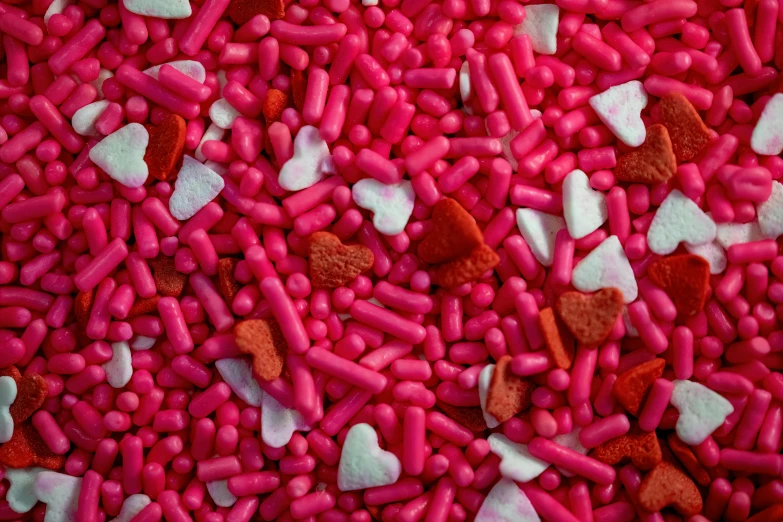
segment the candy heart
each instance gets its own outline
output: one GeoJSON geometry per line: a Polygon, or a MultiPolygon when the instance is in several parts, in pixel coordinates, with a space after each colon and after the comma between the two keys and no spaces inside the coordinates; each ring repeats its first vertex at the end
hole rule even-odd
{"type": "Polygon", "coordinates": [[[470,97],[472,93],[472,87],[470,77],[470,72],[469,63],[466,61],[464,61],[461,66],[459,73],[459,89],[461,98],[463,102],[467,101],[470,97]]]}
{"type": "Polygon", "coordinates": [[[556,367],[567,370],[571,367],[574,355],[574,340],[561,320],[559,320],[551,307],[543,308],[539,313],[539,323],[544,339],[544,344],[552,359],[556,367]]]}
{"type": "Polygon", "coordinates": [[[511,441],[504,435],[497,433],[492,433],[488,438],[490,449],[496,455],[502,459],[499,468],[501,475],[506,478],[521,482],[527,482],[537,477],[545,470],[549,467],[549,464],[531,455],[527,449],[527,445],[515,443],[511,441]]]}
{"type": "Polygon", "coordinates": [[[11,439],[0,447],[0,463],[12,468],[27,468],[33,466],[38,466],[53,470],[60,470],[66,461],[64,456],[54,454],[45,443],[35,428],[29,423],[22,424],[15,424],[15,428],[11,439]]]}
{"type": "Polygon", "coordinates": [[[282,19],[285,14],[284,4],[283,0],[231,0],[227,10],[227,14],[236,24],[241,25],[245,23],[255,16],[263,14],[271,21],[282,19]]]}
{"type": "Polygon", "coordinates": [[[129,522],[148,505],[151,503],[150,497],[144,494],[134,494],[129,496],[124,500],[119,514],[111,522],[129,522]]]}
{"type": "Polygon", "coordinates": [[[154,337],[150,337],[139,335],[135,335],[131,341],[130,346],[134,350],[148,350],[152,348],[155,344],[158,338],[154,337]]]}
{"type": "Polygon", "coordinates": [[[631,368],[619,375],[613,386],[612,393],[616,400],[628,411],[637,417],[641,408],[655,380],[662,376],[666,363],[664,359],[656,358],[631,368]]]}
{"type": "Polygon", "coordinates": [[[496,363],[487,392],[486,411],[498,421],[502,423],[533,405],[531,401],[534,384],[513,373],[510,364],[512,359],[511,355],[503,355],[496,363]]]}
{"type": "Polygon", "coordinates": [[[144,160],[148,167],[149,175],[155,179],[162,181],[169,180],[171,174],[182,157],[185,142],[186,130],[186,121],[181,117],[174,114],[168,114],[159,125],[147,125],[149,136],[149,144],[145,153],[144,160]]]}
{"type": "Polygon", "coordinates": [[[218,280],[218,288],[221,294],[230,306],[234,298],[241,287],[235,276],[236,268],[240,261],[235,258],[220,258],[218,262],[217,274],[218,280]]]}
{"type": "Polygon", "coordinates": [[[164,296],[179,297],[183,291],[187,280],[187,275],[178,271],[173,258],[161,254],[155,258],[147,261],[151,269],[158,293],[164,296]]]}
{"type": "Polygon", "coordinates": [[[713,220],[702,211],[693,201],[678,190],[673,190],[660,205],[651,223],[647,233],[647,242],[650,250],[659,255],[666,255],[672,253],[681,242],[697,245],[709,243],[715,239],[717,232],[717,227],[713,220]]]}
{"type": "Polygon", "coordinates": [[[675,428],[678,436],[684,443],[694,446],[700,444],[719,427],[723,424],[727,416],[733,412],[734,408],[728,400],[716,392],[699,383],[683,380],[675,380],[670,403],[678,409],[679,415],[675,428]]]}
{"type": "Polygon", "coordinates": [[[680,513],[688,517],[698,514],[703,508],[702,496],[698,488],[688,475],[671,463],[662,461],[650,472],[643,478],[638,491],[638,500],[641,507],[647,512],[658,512],[667,506],[672,506],[680,513]]]}
{"type": "Polygon", "coordinates": [[[288,444],[294,431],[302,430],[307,431],[312,429],[310,425],[306,423],[299,412],[293,409],[289,409],[282,406],[275,398],[268,394],[262,392],[261,408],[262,412],[261,421],[261,433],[263,442],[268,445],[274,448],[280,448],[288,444]]]}
{"type": "Polygon", "coordinates": [[[553,55],[557,50],[557,35],[559,20],[559,9],[557,5],[553,4],[543,4],[541,5],[526,5],[524,8],[526,16],[523,22],[515,26],[513,32],[514,36],[525,34],[529,36],[534,51],[540,54],[553,55]]]}
{"type": "Polygon", "coordinates": [[[303,72],[297,69],[291,68],[290,72],[291,90],[295,108],[300,111],[303,109],[307,86],[307,82],[303,72]]]}
{"type": "Polygon", "coordinates": [[[205,142],[214,140],[217,141],[221,141],[227,132],[214,123],[210,123],[194,153],[194,157],[199,161],[205,161],[206,157],[203,155],[202,148],[205,142]]]}
{"type": "Polygon", "coordinates": [[[9,481],[10,487],[6,494],[6,499],[10,508],[15,512],[21,514],[29,512],[35,505],[38,501],[34,491],[34,484],[36,476],[45,469],[34,467],[22,469],[6,468],[4,478],[9,481]]]}
{"type": "Polygon", "coordinates": [[[662,451],[655,432],[645,432],[639,431],[625,434],[603,443],[592,450],[592,456],[603,463],[614,466],[628,460],[636,467],[641,470],[651,469],[662,460],[662,451]]]}
{"type": "Polygon", "coordinates": [[[258,376],[266,381],[274,380],[281,374],[288,347],[277,322],[260,319],[250,319],[236,323],[234,330],[236,343],[240,351],[253,357],[253,368],[258,376]]]}
{"type": "Polygon", "coordinates": [[[783,152],[783,93],[776,93],[766,104],[753,130],[751,137],[751,148],[755,153],[763,155],[777,156],[783,152]]]}
{"type": "Polygon", "coordinates": [[[373,220],[374,228],[382,234],[390,236],[396,235],[402,232],[407,224],[414,207],[415,195],[411,182],[407,181],[389,185],[384,184],[374,179],[367,178],[359,181],[352,187],[353,200],[357,205],[374,213],[373,220]]]}
{"type": "Polygon", "coordinates": [[[502,149],[502,157],[507,160],[511,166],[513,172],[518,172],[518,161],[512,153],[510,143],[521,133],[513,129],[501,137],[499,139],[502,149]]]}
{"type": "Polygon", "coordinates": [[[131,188],[137,188],[143,186],[148,176],[148,167],[144,161],[144,157],[149,141],[149,135],[144,126],[138,123],[130,123],[104,138],[89,151],[89,158],[113,179],[125,186],[131,188]]]}
{"type": "Polygon", "coordinates": [[[727,257],[722,247],[716,242],[706,243],[707,244],[695,246],[685,243],[685,248],[688,253],[702,257],[708,262],[711,274],[720,274],[727,268],[727,257]]]}
{"type": "Polygon", "coordinates": [[[613,172],[618,181],[647,184],[652,185],[668,181],[675,174],[677,167],[676,160],[669,135],[667,130],[662,124],[653,124],[646,129],[646,136],[643,144],[634,150],[618,158],[616,166],[613,172]]]}
{"type": "Polygon", "coordinates": [[[212,103],[209,110],[209,117],[213,123],[222,129],[227,130],[232,128],[235,120],[241,115],[225,98],[221,98],[212,103]]]}
{"type": "Polygon", "coordinates": [[[129,344],[125,341],[117,342],[111,344],[112,352],[112,358],[101,365],[105,372],[108,384],[115,388],[122,388],[127,385],[133,374],[132,357],[129,344]]]}
{"type": "Polygon", "coordinates": [[[620,141],[631,147],[638,147],[644,143],[646,135],[645,125],[641,117],[641,111],[647,106],[648,96],[641,82],[635,80],[611,87],[605,91],[590,98],[589,103],[600,119],[620,141]]]}
{"type": "Polygon", "coordinates": [[[485,244],[481,244],[480,246],[472,251],[469,256],[460,258],[456,260],[438,265],[435,268],[433,276],[433,283],[446,288],[453,288],[475,280],[487,271],[499,265],[500,259],[495,251],[485,244]]]}
{"type": "Polygon", "coordinates": [[[36,476],[33,488],[37,499],[47,505],[44,522],[71,522],[75,520],[82,480],[81,478],[50,471],[42,471],[36,476]]]}
{"type": "Polygon", "coordinates": [[[487,397],[490,384],[495,367],[495,364],[488,364],[480,372],[477,385],[479,396],[481,409],[486,426],[491,429],[495,428],[502,423],[493,416],[487,410],[487,397]]]}
{"type": "Polygon", "coordinates": [[[418,247],[418,254],[420,259],[431,264],[443,263],[467,256],[476,248],[483,244],[483,235],[473,217],[456,200],[449,198],[443,198],[434,205],[432,213],[432,230],[421,242],[418,247]]]}
{"type": "Polygon", "coordinates": [[[669,92],[662,97],[657,107],[660,123],[666,127],[672,143],[672,149],[679,164],[690,160],[698,154],[712,139],[712,134],[702,120],[698,112],[684,95],[678,92],[669,92]]]}
{"type": "Polygon", "coordinates": [[[230,507],[234,505],[238,499],[228,489],[227,485],[228,479],[212,481],[206,482],[206,487],[210,496],[215,504],[220,507],[230,507]]]}
{"type": "Polygon", "coordinates": [[[55,14],[63,14],[65,10],[72,2],[72,0],[53,0],[47,8],[43,18],[45,24],[48,24],[49,18],[55,14]]]}
{"type": "Polygon", "coordinates": [[[655,261],[648,269],[647,275],[653,283],[662,288],[673,301],[681,318],[687,318],[696,315],[704,306],[709,288],[709,264],[704,258],[689,254],[672,256],[655,261]]]}
{"type": "Polygon", "coordinates": [[[165,19],[182,19],[190,17],[192,12],[189,0],[168,0],[164,1],[158,0],[123,0],[125,8],[130,12],[144,16],[165,19]]]}
{"type": "Polygon", "coordinates": [[[476,515],[475,522],[540,522],[538,515],[526,495],[513,481],[506,479],[501,479],[489,492],[476,515]]]}
{"type": "Polygon", "coordinates": [[[19,371],[14,365],[0,370],[0,376],[9,376],[15,381],[17,390],[16,397],[9,409],[12,418],[15,425],[19,425],[39,409],[47,397],[48,393],[48,388],[47,381],[41,376],[37,374],[29,374],[23,377],[19,371]]]}
{"type": "Polygon", "coordinates": [[[538,262],[547,267],[551,266],[553,262],[555,238],[558,232],[566,227],[565,220],[561,217],[529,208],[521,208],[516,211],[517,226],[538,262]]]}
{"type": "Polygon", "coordinates": [[[159,71],[162,65],[168,65],[179,71],[200,83],[204,83],[206,79],[206,69],[202,63],[194,60],[179,60],[175,61],[169,62],[165,64],[156,65],[143,71],[146,74],[156,79],[159,79],[159,71]]]}
{"type": "Polygon", "coordinates": [[[445,415],[475,434],[479,434],[486,430],[488,426],[484,418],[482,409],[479,407],[460,407],[451,405],[442,401],[438,401],[437,406],[445,415]]]}
{"type": "Polygon", "coordinates": [[[99,74],[97,78],[89,83],[91,85],[96,88],[98,95],[98,99],[102,99],[105,97],[103,91],[103,83],[108,79],[114,77],[113,73],[106,69],[102,68],[99,70],[99,74]]]}
{"type": "Polygon", "coordinates": [[[349,246],[343,245],[338,237],[328,232],[319,231],[309,236],[309,259],[311,282],[314,288],[336,288],[343,287],[362,273],[373,267],[374,257],[370,249],[362,245],[353,245],[349,246]]]}
{"type": "Polygon", "coordinates": [[[604,288],[593,294],[589,295],[571,291],[562,294],[557,298],[556,307],[559,316],[567,328],[579,343],[590,346],[596,346],[605,340],[611,332],[623,308],[623,294],[619,289],[611,288],[604,288]]]}
{"type": "Polygon", "coordinates": [[[700,462],[690,447],[679,439],[675,433],[671,433],[667,438],[667,443],[670,450],[684,467],[693,480],[700,485],[705,487],[710,485],[712,479],[708,471],[700,462]]]}
{"type": "Polygon", "coordinates": [[[582,171],[577,169],[568,174],[563,181],[562,190],[563,208],[565,220],[569,234],[574,239],[581,239],[598,229],[608,218],[605,194],[594,190],[590,186],[588,176],[582,171]]]}
{"type": "Polygon", "coordinates": [[[17,385],[15,380],[9,376],[2,376],[0,379],[0,443],[4,443],[10,440],[13,434],[14,428],[14,421],[9,408],[15,400],[17,395],[17,385]]]}
{"type": "Polygon", "coordinates": [[[726,249],[735,244],[740,244],[762,240],[764,236],[759,225],[758,220],[754,220],[747,223],[716,223],[717,231],[716,240],[720,246],[726,249]]]}
{"type": "Polygon", "coordinates": [[[603,288],[617,288],[622,292],[624,303],[631,303],[637,298],[638,289],[634,273],[617,236],[610,236],[594,249],[577,264],[572,273],[572,283],[575,288],[583,292],[594,292],[603,288]]]}
{"type": "Polygon", "coordinates": [[[95,123],[109,105],[111,103],[107,100],[101,100],[85,105],[74,113],[71,122],[74,130],[79,134],[85,136],[92,136],[97,137],[101,135],[95,127],[95,123]]]}
{"type": "Polygon", "coordinates": [[[189,219],[210,202],[220,193],[225,184],[223,178],[213,171],[190,156],[184,155],[183,164],[177,176],[175,187],[169,202],[169,208],[173,217],[180,220],[189,219]]]}
{"type": "Polygon", "coordinates": [[[225,358],[215,361],[215,365],[223,380],[227,383],[234,393],[249,405],[257,407],[261,406],[262,400],[262,391],[258,383],[253,377],[251,364],[243,358],[225,358]]]}
{"type": "Polygon", "coordinates": [[[310,187],[323,179],[326,175],[335,173],[335,168],[328,145],[321,137],[319,130],[312,126],[306,125],[301,128],[294,139],[294,155],[282,165],[278,180],[281,187],[289,191],[298,191],[310,187]]]}
{"type": "Polygon", "coordinates": [[[772,193],[768,200],[761,204],[757,205],[757,214],[759,226],[764,237],[770,239],[774,239],[783,234],[783,184],[777,181],[772,181],[772,193]]]}
{"type": "Polygon", "coordinates": [[[401,464],[399,460],[393,453],[383,450],[379,446],[377,433],[369,424],[359,423],[350,428],[344,441],[338,469],[337,484],[341,492],[351,491],[393,484],[397,481],[401,473],[401,464]]]}
{"type": "Polygon", "coordinates": [[[288,104],[288,96],[283,92],[277,89],[269,89],[266,94],[262,111],[267,124],[271,124],[272,122],[279,121],[283,111],[288,104]]]}

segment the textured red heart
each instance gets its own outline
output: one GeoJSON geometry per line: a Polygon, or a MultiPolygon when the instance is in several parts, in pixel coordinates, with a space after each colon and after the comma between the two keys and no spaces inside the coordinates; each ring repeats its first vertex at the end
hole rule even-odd
{"type": "Polygon", "coordinates": [[[604,288],[593,294],[584,294],[574,291],[566,292],[560,295],[556,303],[556,309],[561,319],[577,341],[585,345],[594,346],[604,341],[611,332],[622,310],[623,304],[622,292],[615,288],[604,288]]]}
{"type": "Polygon", "coordinates": [[[643,363],[628,370],[620,375],[615,382],[612,391],[614,397],[625,409],[637,417],[642,406],[654,381],[662,376],[667,362],[661,358],[657,358],[650,361],[643,363]]]}
{"type": "Polygon", "coordinates": [[[432,212],[432,231],[421,242],[418,247],[418,254],[420,259],[431,264],[438,264],[453,261],[468,256],[477,248],[483,244],[483,235],[472,216],[455,199],[445,198],[436,203],[432,212]]]}
{"type": "Polygon", "coordinates": [[[45,443],[36,429],[29,422],[15,426],[11,439],[0,447],[0,463],[12,468],[26,468],[36,466],[58,471],[64,466],[65,456],[54,454],[45,443]]]}
{"type": "Polygon", "coordinates": [[[683,94],[676,91],[663,96],[658,105],[660,123],[664,125],[668,131],[674,153],[678,163],[689,161],[701,151],[703,147],[711,141],[712,135],[702,120],[698,112],[683,94]]]}
{"type": "Polygon", "coordinates": [[[48,387],[47,382],[41,375],[35,374],[30,374],[23,376],[15,366],[10,366],[0,370],[0,376],[8,376],[13,378],[17,386],[17,393],[15,401],[11,405],[9,409],[15,425],[17,426],[27,419],[36,411],[41,407],[47,396],[48,392],[48,387]]]}
{"type": "Polygon", "coordinates": [[[639,503],[647,512],[658,512],[667,506],[671,506],[684,516],[691,516],[698,514],[703,509],[703,500],[699,489],[690,477],[678,467],[671,463],[662,461],[645,476],[640,485],[638,493],[639,503]]]}
{"type": "Polygon", "coordinates": [[[359,275],[373,266],[374,257],[370,249],[361,245],[343,245],[339,238],[333,234],[326,232],[316,232],[309,237],[309,260],[312,286],[316,288],[338,288],[353,280],[359,275]]]}
{"type": "Polygon", "coordinates": [[[500,422],[504,422],[519,413],[529,408],[532,404],[531,400],[534,384],[511,372],[510,365],[512,358],[509,354],[500,358],[497,362],[491,378],[487,394],[486,410],[500,422]]]}
{"type": "Polygon", "coordinates": [[[147,125],[149,136],[149,142],[143,159],[147,164],[150,177],[161,181],[169,180],[174,177],[173,173],[181,160],[184,147],[186,132],[186,122],[181,116],[170,114],[158,125],[147,125]]]}
{"type": "Polygon", "coordinates": [[[648,269],[648,276],[652,282],[663,289],[672,300],[681,318],[687,318],[697,314],[704,306],[709,288],[710,271],[708,262],[700,256],[688,254],[667,257],[657,260],[648,269]]]}
{"type": "Polygon", "coordinates": [[[641,470],[653,469],[662,459],[662,451],[657,436],[655,432],[644,432],[638,430],[619,436],[600,445],[592,450],[592,456],[603,463],[614,466],[628,460],[636,467],[641,470]]]}
{"type": "Polygon", "coordinates": [[[282,371],[286,353],[288,348],[279,326],[276,322],[259,319],[251,319],[240,322],[235,326],[234,331],[236,338],[236,343],[241,352],[253,356],[253,368],[256,374],[265,381],[269,381],[279,377],[282,371]]]}
{"type": "Polygon", "coordinates": [[[285,6],[283,0],[232,0],[227,10],[229,17],[236,23],[240,25],[245,23],[255,16],[264,14],[270,22],[281,19],[285,16],[285,6]]]}
{"type": "Polygon", "coordinates": [[[496,252],[486,245],[482,243],[479,247],[473,250],[468,256],[460,258],[456,260],[438,265],[435,269],[433,281],[436,284],[445,288],[453,288],[475,280],[488,270],[492,269],[498,265],[500,259],[496,252]]]}
{"type": "Polygon", "coordinates": [[[620,181],[652,185],[666,182],[673,176],[677,169],[676,157],[673,151],[672,142],[666,127],[660,124],[655,124],[648,127],[646,138],[643,144],[634,150],[618,158],[614,173],[615,177],[620,181]]]}

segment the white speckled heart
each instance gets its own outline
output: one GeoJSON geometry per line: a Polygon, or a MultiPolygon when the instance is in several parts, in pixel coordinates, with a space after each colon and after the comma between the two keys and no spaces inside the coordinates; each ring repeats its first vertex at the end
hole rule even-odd
{"type": "Polygon", "coordinates": [[[338,488],[342,491],[351,491],[392,484],[397,481],[401,473],[401,464],[399,460],[393,453],[383,450],[379,446],[376,432],[369,424],[359,423],[350,428],[345,439],[338,468],[338,488]]]}

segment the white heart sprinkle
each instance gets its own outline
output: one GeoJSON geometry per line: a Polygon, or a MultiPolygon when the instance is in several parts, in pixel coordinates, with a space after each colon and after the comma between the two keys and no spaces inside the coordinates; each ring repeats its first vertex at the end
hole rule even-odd
{"type": "Polygon", "coordinates": [[[119,514],[111,522],[129,522],[148,505],[151,503],[150,497],[144,494],[134,494],[129,496],[124,500],[119,514]]]}
{"type": "Polygon", "coordinates": [[[234,108],[225,98],[220,98],[212,104],[209,110],[209,116],[213,123],[219,127],[226,130],[231,129],[237,117],[241,116],[241,113],[234,108]]]}
{"type": "Polygon", "coordinates": [[[77,133],[83,136],[101,136],[95,127],[96,122],[110,104],[109,100],[101,100],[89,104],[76,111],[72,118],[72,126],[77,133]]]}
{"type": "Polygon", "coordinates": [[[627,306],[623,306],[622,315],[623,323],[625,327],[626,331],[626,335],[630,337],[639,337],[639,333],[638,331],[631,321],[627,306]]]}
{"type": "Polygon", "coordinates": [[[157,338],[138,335],[133,338],[131,342],[130,347],[135,350],[149,350],[156,344],[157,338]]]}
{"type": "Polygon", "coordinates": [[[605,91],[590,98],[589,103],[600,119],[620,141],[632,147],[637,147],[643,144],[646,137],[646,128],[641,116],[641,111],[647,106],[648,96],[641,82],[636,80],[611,87],[605,91]]]}
{"type": "MultiPolygon", "coordinates": [[[[581,431],[581,427],[575,427],[572,431],[566,434],[561,434],[552,438],[553,442],[577,452],[586,455],[588,451],[581,443],[579,439],[579,434],[581,431]]],[[[572,477],[576,475],[568,470],[558,467],[557,466],[558,471],[566,477],[572,477]]]]}
{"type": "Polygon", "coordinates": [[[105,96],[102,89],[104,81],[115,76],[110,70],[101,68],[97,78],[88,83],[97,89],[99,99],[103,99],[105,96]]]}
{"type": "Polygon", "coordinates": [[[168,65],[198,82],[203,84],[206,79],[206,70],[203,64],[194,60],[178,60],[162,64],[156,65],[143,71],[146,74],[156,79],[159,79],[159,70],[164,65],[168,65]]]}
{"type": "Polygon", "coordinates": [[[519,208],[516,213],[517,224],[522,236],[539,262],[547,268],[553,264],[555,240],[557,233],[566,227],[565,220],[559,216],[553,215],[529,208],[519,208]]]}
{"type": "Polygon", "coordinates": [[[316,127],[306,125],[301,128],[294,139],[294,156],[284,163],[280,171],[278,181],[281,187],[289,191],[299,191],[307,188],[321,181],[326,175],[335,173],[335,168],[328,145],[321,137],[320,132],[316,127]]]}
{"type": "Polygon", "coordinates": [[[37,474],[34,483],[34,492],[37,499],[47,505],[44,522],[75,522],[79,495],[81,487],[82,478],[46,470],[37,474]]]}
{"type": "Polygon", "coordinates": [[[757,205],[757,214],[759,226],[765,238],[771,239],[775,239],[783,233],[783,184],[777,181],[772,181],[772,192],[769,199],[763,203],[757,205]]]}
{"type": "Polygon", "coordinates": [[[215,361],[215,366],[223,379],[233,391],[238,396],[249,405],[257,407],[261,406],[262,402],[262,391],[258,383],[253,376],[251,364],[247,360],[240,358],[225,358],[215,361]]]}
{"type": "Polygon", "coordinates": [[[670,402],[680,413],[675,427],[678,437],[684,442],[692,446],[700,444],[710,435],[723,424],[727,416],[734,411],[732,404],[721,395],[701,384],[695,382],[683,380],[675,380],[670,402]]]}
{"type": "Polygon", "coordinates": [[[224,187],[225,183],[222,177],[201,163],[189,156],[184,155],[182,166],[178,174],[173,193],[169,201],[169,208],[172,216],[179,220],[189,219],[216,197],[224,187]]]}
{"type": "Polygon", "coordinates": [[[144,16],[166,19],[182,19],[191,17],[192,11],[189,0],[123,0],[125,8],[130,12],[144,16]]]}
{"type": "Polygon", "coordinates": [[[415,193],[410,181],[403,181],[399,183],[388,185],[382,183],[374,179],[368,178],[358,181],[352,188],[353,201],[360,207],[370,210],[374,213],[373,224],[376,230],[382,234],[392,236],[398,234],[404,230],[413,211],[415,199],[415,193]]]}
{"type": "Polygon", "coordinates": [[[527,449],[527,445],[515,443],[511,441],[504,435],[497,433],[492,433],[487,439],[489,443],[491,451],[502,459],[499,468],[501,475],[506,478],[521,482],[527,482],[537,477],[545,470],[549,467],[549,464],[531,455],[527,449]]]}
{"type": "Polygon", "coordinates": [[[524,6],[526,17],[523,22],[515,26],[513,32],[514,36],[525,34],[530,37],[533,50],[539,54],[552,55],[557,51],[557,34],[559,22],[559,9],[557,5],[553,4],[542,4],[540,5],[528,5],[524,6]]]}
{"type": "Polygon", "coordinates": [[[478,390],[483,417],[489,429],[493,429],[501,424],[495,417],[486,411],[486,406],[488,391],[493,373],[496,365],[490,364],[483,368],[479,375],[478,382],[478,390]]]}
{"type": "Polygon", "coordinates": [[[461,64],[459,75],[459,89],[461,98],[463,102],[466,101],[470,98],[472,92],[472,88],[470,76],[470,72],[469,63],[466,61],[461,64]]]}
{"type": "Polygon", "coordinates": [[[690,243],[692,245],[699,245],[711,242],[716,238],[717,228],[713,220],[700,209],[693,201],[678,190],[673,190],[662,203],[655,214],[647,233],[647,242],[651,251],[660,255],[667,255],[675,251],[680,242],[690,243]]]}
{"type": "Polygon", "coordinates": [[[707,260],[710,266],[710,274],[718,274],[723,272],[727,266],[727,257],[721,245],[716,242],[711,242],[701,245],[696,246],[685,243],[685,249],[691,254],[698,255],[707,260]]]}
{"type": "Polygon", "coordinates": [[[211,481],[206,483],[206,487],[211,497],[217,506],[222,507],[230,507],[234,505],[238,499],[228,489],[227,484],[227,480],[218,480],[216,481],[211,481]]]}
{"type": "Polygon", "coordinates": [[[716,240],[724,249],[728,249],[732,245],[758,241],[764,239],[764,236],[759,225],[758,221],[754,219],[753,221],[746,223],[720,223],[716,224],[717,228],[716,240]]]}
{"type": "Polygon", "coordinates": [[[129,344],[125,341],[117,342],[111,344],[113,354],[111,359],[100,366],[105,370],[107,382],[114,388],[122,388],[129,382],[133,374],[132,357],[129,344]]]}
{"type": "Polygon", "coordinates": [[[540,519],[525,493],[512,480],[501,479],[489,492],[476,515],[475,522],[540,522],[540,519]]]}
{"type": "Polygon", "coordinates": [[[338,488],[343,492],[363,489],[393,484],[397,481],[401,473],[401,464],[398,458],[392,453],[381,449],[378,444],[378,438],[375,430],[368,424],[360,423],[351,427],[346,436],[343,446],[338,469],[338,488]]]}
{"type": "Polygon", "coordinates": [[[751,140],[751,148],[756,154],[776,156],[783,152],[783,93],[777,93],[767,102],[755,127],[752,133],[751,140]]]}
{"type": "Polygon", "coordinates": [[[2,376],[0,379],[0,443],[8,442],[12,437],[14,430],[14,422],[9,409],[15,400],[17,395],[17,386],[15,380],[9,376],[2,376]]]}
{"type": "Polygon", "coordinates": [[[72,2],[72,0],[53,0],[48,6],[43,18],[45,24],[47,24],[51,16],[55,14],[63,14],[66,7],[68,7],[72,2]]]}
{"type": "Polygon", "coordinates": [[[195,158],[199,161],[204,162],[207,158],[203,155],[202,148],[204,143],[211,140],[220,141],[224,138],[226,131],[218,126],[214,123],[211,123],[203,135],[194,153],[195,158]]]}
{"type": "Polygon", "coordinates": [[[572,273],[572,283],[575,288],[583,292],[594,292],[603,288],[617,287],[623,294],[625,304],[633,302],[638,297],[638,289],[634,273],[617,236],[610,236],[594,249],[576,265],[572,273]]]}
{"type": "Polygon", "coordinates": [[[591,188],[587,175],[582,171],[577,169],[568,174],[563,181],[562,192],[564,215],[569,234],[574,239],[581,239],[598,229],[608,218],[608,212],[606,204],[606,196],[602,193],[591,188]]]}
{"type": "Polygon", "coordinates": [[[300,413],[294,409],[289,409],[282,406],[275,398],[268,394],[262,392],[261,416],[261,433],[263,442],[268,445],[274,448],[279,448],[285,446],[290,441],[291,437],[295,431],[308,431],[312,429],[310,425],[306,423],[300,413]]]}
{"type": "Polygon", "coordinates": [[[6,499],[10,508],[15,512],[21,514],[29,512],[35,505],[38,501],[34,491],[34,485],[36,476],[45,469],[36,467],[30,468],[17,469],[5,467],[5,479],[9,481],[10,487],[6,494],[6,499]]]}
{"type": "Polygon", "coordinates": [[[143,158],[149,141],[149,135],[144,126],[138,123],[130,123],[104,138],[89,151],[89,158],[113,179],[125,186],[131,188],[137,188],[143,186],[148,176],[148,168],[143,158]]]}

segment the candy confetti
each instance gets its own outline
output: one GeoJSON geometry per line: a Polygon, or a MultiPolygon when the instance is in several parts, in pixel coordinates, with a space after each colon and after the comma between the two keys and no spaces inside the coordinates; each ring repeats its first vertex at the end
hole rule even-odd
{"type": "Polygon", "coordinates": [[[2,376],[0,379],[0,443],[8,442],[12,437],[14,429],[14,420],[10,412],[10,407],[15,401],[17,394],[17,385],[15,380],[9,376],[2,376]]]}
{"type": "Polygon", "coordinates": [[[149,141],[149,134],[143,126],[137,123],[130,123],[106,137],[90,150],[89,158],[112,178],[122,185],[129,188],[140,188],[148,178],[148,167],[144,161],[144,157],[149,141]]]}
{"type": "Polygon", "coordinates": [[[305,189],[317,183],[327,175],[333,173],[334,169],[328,145],[321,137],[319,130],[312,126],[304,126],[299,130],[294,141],[293,156],[282,165],[278,179],[281,187],[290,191],[297,191],[305,189]]]}
{"type": "Polygon", "coordinates": [[[77,515],[77,508],[83,479],[50,471],[43,471],[37,474],[34,484],[34,492],[37,499],[47,505],[46,513],[44,518],[44,522],[65,522],[75,520],[77,515]]]}
{"type": "Polygon", "coordinates": [[[337,475],[337,483],[340,491],[351,491],[394,484],[399,478],[401,473],[401,464],[398,458],[393,454],[380,448],[375,430],[368,424],[361,423],[355,425],[348,431],[342,449],[337,475]]]}
{"type": "Polygon", "coordinates": [[[152,502],[149,496],[142,494],[133,494],[124,499],[120,512],[113,520],[113,522],[129,522],[141,511],[152,502]]]}
{"type": "Polygon", "coordinates": [[[733,412],[734,408],[730,402],[719,394],[701,384],[690,381],[678,380],[674,382],[674,389],[671,395],[671,404],[676,407],[679,412],[676,427],[678,437],[687,444],[694,445],[700,444],[719,427],[723,424],[727,416],[733,412]]]}
{"type": "Polygon", "coordinates": [[[648,96],[641,82],[637,81],[631,81],[624,84],[613,86],[601,93],[591,97],[589,103],[601,120],[621,142],[631,147],[639,147],[644,143],[646,136],[646,130],[644,122],[641,117],[641,113],[648,103],[648,96]]]}
{"type": "Polygon", "coordinates": [[[10,486],[6,494],[6,499],[10,508],[15,512],[21,514],[29,512],[35,505],[38,501],[34,488],[35,480],[39,473],[45,471],[43,468],[34,468],[16,469],[6,467],[4,478],[9,481],[10,486]]]}
{"type": "Polygon", "coordinates": [[[475,522],[537,522],[541,520],[527,497],[513,481],[502,478],[491,490],[482,504],[475,518],[475,522]]]}
{"type": "Polygon", "coordinates": [[[190,157],[184,156],[182,167],[177,175],[175,186],[169,202],[169,208],[172,216],[180,220],[185,220],[190,218],[203,208],[217,196],[223,188],[225,184],[223,179],[211,169],[190,157]]]}

